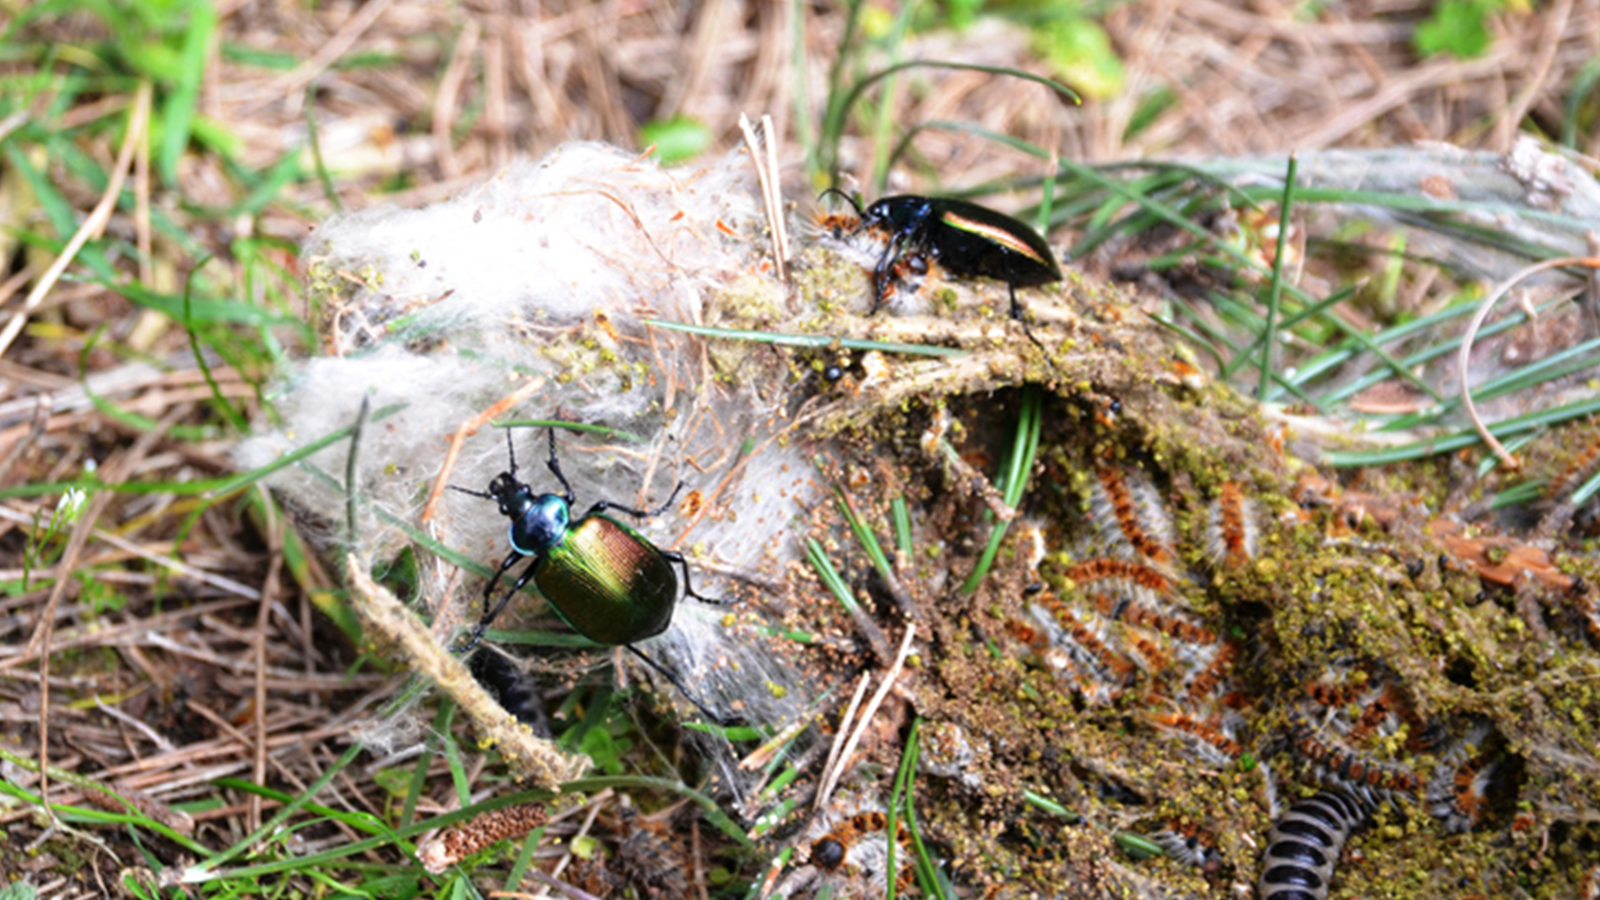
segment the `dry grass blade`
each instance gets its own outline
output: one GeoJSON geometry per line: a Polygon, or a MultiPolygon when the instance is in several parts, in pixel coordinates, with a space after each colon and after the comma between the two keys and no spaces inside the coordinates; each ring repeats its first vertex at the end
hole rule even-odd
{"type": "Polygon", "coordinates": [[[110,223],[121,189],[133,162],[136,149],[143,143],[149,120],[153,87],[147,82],[141,85],[136,95],[125,136],[111,171],[111,178],[100,200],[50,266],[35,282],[20,310],[15,311],[0,333],[0,356],[4,355],[22,329],[32,311],[40,305],[86,243],[99,237],[110,223]]]}
{"type": "Polygon", "coordinates": [[[1501,298],[1519,283],[1539,273],[1557,268],[1579,266],[1593,270],[1600,269],[1600,258],[1565,257],[1544,261],[1524,268],[1496,287],[1482,302],[1470,322],[1463,337],[1457,359],[1460,381],[1460,395],[1462,406],[1483,441],[1509,471],[1516,471],[1521,465],[1489,431],[1473,400],[1468,374],[1472,348],[1478,331],[1501,298]]]}

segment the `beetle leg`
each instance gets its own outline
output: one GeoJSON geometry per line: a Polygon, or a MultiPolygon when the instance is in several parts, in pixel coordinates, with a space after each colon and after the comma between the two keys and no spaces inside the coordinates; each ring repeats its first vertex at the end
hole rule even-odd
{"type": "Polygon", "coordinates": [[[875,315],[887,299],[888,288],[894,268],[899,262],[902,254],[899,239],[892,237],[888,246],[880,257],[874,269],[873,283],[874,289],[873,302],[868,315],[875,315]]]}
{"type": "Polygon", "coordinates": [[[523,555],[514,551],[506,559],[493,577],[484,594],[484,610],[479,622],[475,627],[467,643],[461,648],[460,653],[465,654],[476,648],[483,638],[488,628],[501,614],[513,599],[532,578],[541,557],[536,556],[531,564],[524,569],[508,592],[492,609],[487,605],[493,587],[503,573],[511,567],[523,555]]]}
{"type": "Polygon", "coordinates": [[[723,720],[712,712],[690,693],[677,677],[665,669],[632,644],[621,645],[640,659],[674,686],[691,704],[695,706],[706,719],[719,724],[723,724],[723,720]]]}
{"type": "Polygon", "coordinates": [[[647,516],[657,516],[663,513],[672,507],[683,486],[683,482],[680,480],[667,500],[658,508],[649,512],[647,516]]]}
{"type": "Polygon", "coordinates": [[[684,484],[680,481],[676,486],[666,502],[656,509],[652,510],[639,510],[621,506],[607,501],[599,501],[592,505],[585,514],[583,518],[608,511],[621,512],[639,519],[645,519],[660,515],[673,505],[684,484]]]}
{"type": "Polygon", "coordinates": [[[1015,295],[1015,285],[1008,283],[1008,287],[1010,294],[1010,317],[1019,322],[1026,336],[1044,356],[1051,368],[1059,370],[1049,352],[1034,334],[1023,316],[1020,305],[1015,295]]]}
{"type": "Polygon", "coordinates": [[[738,601],[730,598],[712,598],[701,595],[694,590],[690,581],[689,568],[685,559],[682,554],[675,551],[664,551],[658,550],[665,559],[680,566],[683,574],[685,589],[685,596],[713,605],[730,605],[738,601]]]}
{"type": "Polygon", "coordinates": [[[501,563],[486,585],[483,594],[483,601],[484,615],[488,613],[490,598],[496,585],[503,575],[507,571],[520,559],[525,556],[520,551],[512,550],[501,563]]]}

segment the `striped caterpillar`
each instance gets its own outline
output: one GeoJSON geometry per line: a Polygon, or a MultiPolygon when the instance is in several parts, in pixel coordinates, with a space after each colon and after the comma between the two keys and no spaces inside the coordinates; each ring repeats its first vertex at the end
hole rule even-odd
{"type": "Polygon", "coordinates": [[[1252,500],[1243,494],[1239,483],[1229,480],[1222,485],[1218,496],[1211,506],[1207,530],[1207,553],[1214,565],[1225,567],[1237,567],[1255,557],[1258,533],[1252,500]]]}
{"type": "Polygon", "coordinates": [[[1291,746],[1297,755],[1315,768],[1320,780],[1360,797],[1365,803],[1372,804],[1394,799],[1397,795],[1416,796],[1421,792],[1422,780],[1402,764],[1381,762],[1367,757],[1358,751],[1322,734],[1301,716],[1295,715],[1292,720],[1290,735],[1291,746]]]}
{"type": "Polygon", "coordinates": [[[1544,491],[1544,500],[1549,501],[1563,500],[1588,480],[1600,467],[1600,435],[1597,435],[1571,457],[1562,470],[1547,482],[1544,491]]]}
{"type": "Polygon", "coordinates": [[[1473,829],[1483,818],[1487,804],[1485,793],[1499,763],[1485,753],[1484,744],[1489,735],[1489,728],[1484,723],[1472,728],[1467,737],[1443,756],[1427,786],[1424,797],[1429,811],[1450,832],[1463,832],[1473,829]]]}
{"type": "Polygon", "coordinates": [[[1096,469],[1096,481],[1091,514],[1099,524],[1102,537],[1109,546],[1127,548],[1157,566],[1165,567],[1173,562],[1171,523],[1153,485],[1143,477],[1138,475],[1125,479],[1122,473],[1114,468],[1103,466],[1096,469]]]}
{"type": "Polygon", "coordinates": [[[1259,900],[1324,900],[1328,897],[1334,866],[1348,837],[1367,821],[1372,807],[1359,799],[1341,791],[1325,791],[1293,804],[1273,825],[1263,860],[1263,871],[1258,884],[1259,900]]]}
{"type": "Polygon", "coordinates": [[[1152,568],[1133,561],[1109,557],[1099,557],[1068,567],[1062,572],[1063,576],[1082,586],[1105,580],[1111,580],[1133,584],[1159,594],[1168,594],[1172,589],[1172,582],[1170,578],[1152,568]]]}

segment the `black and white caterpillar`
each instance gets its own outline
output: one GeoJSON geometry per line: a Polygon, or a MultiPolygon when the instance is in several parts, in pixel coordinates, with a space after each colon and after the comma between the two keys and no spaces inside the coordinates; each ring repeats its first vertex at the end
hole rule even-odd
{"type": "Polygon", "coordinates": [[[1273,824],[1263,862],[1263,871],[1258,884],[1258,900],[1326,900],[1335,865],[1350,834],[1365,824],[1372,810],[1368,803],[1343,791],[1325,791],[1294,804],[1273,824]]]}
{"type": "Polygon", "coordinates": [[[486,647],[472,657],[471,670],[475,678],[506,712],[541,736],[551,735],[551,729],[542,693],[536,680],[517,666],[513,659],[494,648],[486,647]]]}

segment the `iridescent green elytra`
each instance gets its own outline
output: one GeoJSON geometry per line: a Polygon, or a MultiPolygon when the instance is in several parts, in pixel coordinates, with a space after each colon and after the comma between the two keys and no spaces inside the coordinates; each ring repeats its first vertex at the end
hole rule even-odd
{"type": "Polygon", "coordinates": [[[613,645],[633,643],[661,633],[669,626],[677,599],[678,581],[666,555],[633,529],[605,515],[592,513],[568,529],[561,543],[546,550],[533,565],[533,582],[564,621],[579,633],[599,643],[613,645]]]}

